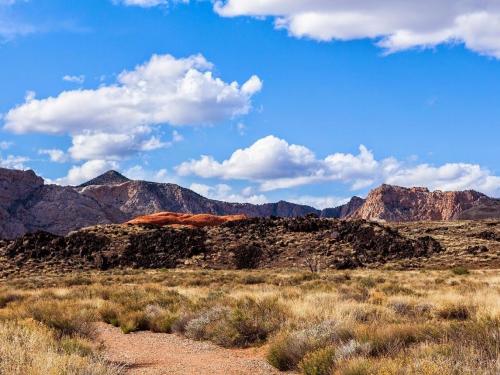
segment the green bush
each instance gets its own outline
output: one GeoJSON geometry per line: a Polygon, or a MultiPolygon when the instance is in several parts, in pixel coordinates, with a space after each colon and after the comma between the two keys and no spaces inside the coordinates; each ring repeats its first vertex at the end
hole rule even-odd
{"type": "Polygon", "coordinates": [[[465,267],[461,266],[457,266],[452,269],[452,273],[456,275],[466,275],[470,273],[470,271],[465,267]]]}
{"type": "Polygon", "coordinates": [[[123,333],[126,334],[133,332],[142,330],[146,330],[149,328],[147,319],[144,313],[139,311],[133,311],[131,312],[127,312],[121,313],[119,317],[119,321],[120,327],[123,333]]]}
{"type": "Polygon", "coordinates": [[[327,347],[318,349],[314,351],[307,353],[302,360],[299,365],[299,367],[302,371],[304,375],[329,375],[331,374],[335,364],[335,349],[332,345],[327,347]]]}
{"type": "Polygon", "coordinates": [[[307,353],[338,343],[349,341],[353,336],[350,330],[346,327],[333,321],[325,321],[315,326],[302,330],[282,332],[273,338],[269,346],[267,357],[269,363],[280,370],[291,370],[296,369],[298,365],[307,353]]]}
{"type": "Polygon", "coordinates": [[[471,306],[461,303],[448,303],[443,306],[437,310],[437,316],[443,319],[452,320],[468,320],[473,316],[475,312],[475,307],[471,306]]]}

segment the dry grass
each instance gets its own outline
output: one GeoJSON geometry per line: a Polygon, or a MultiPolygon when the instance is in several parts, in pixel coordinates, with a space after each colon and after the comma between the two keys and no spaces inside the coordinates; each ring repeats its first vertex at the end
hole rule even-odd
{"type": "Polygon", "coordinates": [[[127,271],[116,270],[100,273],[82,273],[72,275],[4,280],[0,288],[0,374],[115,374],[120,370],[102,360],[93,342],[92,322],[100,320],[120,327],[124,333],[140,330],[181,334],[196,340],[208,340],[226,347],[266,346],[268,362],[282,370],[296,370],[308,375],[359,374],[498,374],[500,370],[500,275],[496,270],[463,272],[439,271],[377,271],[373,270],[333,271],[318,274],[286,270],[234,271],[185,270],[127,271]],[[16,337],[14,345],[9,337],[16,337]]]}

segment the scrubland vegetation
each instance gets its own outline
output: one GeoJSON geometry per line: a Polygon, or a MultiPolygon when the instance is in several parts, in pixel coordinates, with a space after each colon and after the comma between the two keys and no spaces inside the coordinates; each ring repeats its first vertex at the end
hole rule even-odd
{"type": "Polygon", "coordinates": [[[290,370],[309,375],[434,374],[500,374],[500,275],[496,270],[400,271],[363,270],[317,273],[293,271],[219,271],[197,270],[122,271],[116,270],[100,273],[79,273],[68,276],[33,277],[4,281],[0,288],[0,374],[116,374],[124,372],[120,367],[104,360],[93,334],[94,322],[101,321],[120,327],[124,334],[140,330],[180,334],[195,340],[208,340],[224,347],[241,347],[263,346],[270,364],[281,370],[290,370]]]}

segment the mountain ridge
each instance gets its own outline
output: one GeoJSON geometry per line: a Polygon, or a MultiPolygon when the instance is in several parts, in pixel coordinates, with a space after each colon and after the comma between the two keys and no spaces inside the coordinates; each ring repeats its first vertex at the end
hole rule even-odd
{"type": "Polygon", "coordinates": [[[355,196],[347,203],[337,207],[320,210],[309,206],[282,201],[257,205],[248,203],[231,203],[207,198],[191,190],[175,184],[132,180],[115,171],[109,171],[78,186],[64,186],[45,184],[43,179],[31,171],[23,171],[0,168],[0,238],[14,238],[29,232],[42,230],[56,234],[63,235],[80,228],[99,224],[117,224],[126,222],[138,216],[151,214],[164,211],[195,214],[204,213],[215,215],[234,215],[243,214],[250,217],[294,217],[312,214],[325,218],[358,219],[385,221],[449,220],[500,218],[500,199],[494,199],[473,190],[453,192],[431,191],[422,187],[407,188],[385,184],[371,191],[365,199],[355,196]]]}
{"type": "Polygon", "coordinates": [[[43,179],[30,170],[24,171],[0,168],[0,238],[14,238],[29,232],[42,230],[56,234],[63,235],[80,228],[93,225],[123,223],[138,216],[163,211],[187,213],[207,213],[217,215],[243,214],[254,217],[265,216],[277,216],[288,217],[312,214],[322,216],[322,211],[312,207],[283,201],[258,205],[247,203],[230,203],[206,198],[191,190],[175,184],[159,183],[129,179],[115,171],[109,171],[79,186],[64,186],[45,184],[43,179]]]}

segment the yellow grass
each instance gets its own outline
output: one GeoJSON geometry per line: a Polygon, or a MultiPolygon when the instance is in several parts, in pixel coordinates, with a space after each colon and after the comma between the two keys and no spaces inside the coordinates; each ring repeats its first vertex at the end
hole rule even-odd
{"type": "Polygon", "coordinates": [[[275,270],[249,271],[167,270],[146,271],[134,270],[106,272],[5,280],[0,287],[0,363],[0,374],[118,374],[121,369],[103,359],[93,340],[93,322],[101,320],[121,327],[125,333],[137,330],[152,330],[156,332],[174,332],[194,339],[209,340],[227,347],[266,346],[270,363],[281,369],[291,369],[314,375],[383,374],[500,374],[500,276],[497,270],[479,270],[461,275],[449,271],[387,271],[377,270],[331,271],[319,274],[297,271],[275,270]],[[17,337],[16,345],[8,337],[17,337]]]}

